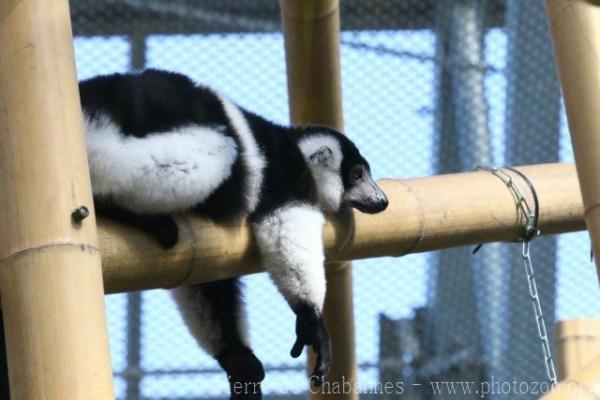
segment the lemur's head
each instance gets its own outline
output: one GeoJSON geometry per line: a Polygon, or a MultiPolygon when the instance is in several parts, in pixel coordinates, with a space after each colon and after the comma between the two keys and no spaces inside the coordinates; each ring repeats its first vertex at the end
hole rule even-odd
{"type": "Polygon", "coordinates": [[[344,205],[355,208],[362,212],[374,214],[385,210],[388,204],[388,200],[385,194],[372,178],[369,164],[361,155],[354,143],[342,134],[332,129],[324,127],[307,127],[301,129],[298,141],[299,146],[310,168],[315,181],[318,198],[321,207],[327,212],[337,212],[344,205]]]}

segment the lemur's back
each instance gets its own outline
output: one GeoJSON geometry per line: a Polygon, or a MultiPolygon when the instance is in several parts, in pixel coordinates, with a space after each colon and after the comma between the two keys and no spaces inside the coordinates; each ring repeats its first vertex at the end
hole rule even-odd
{"type": "Polygon", "coordinates": [[[212,125],[227,125],[227,120],[220,101],[210,89],[195,85],[193,81],[184,75],[159,70],[147,70],[139,74],[116,74],[96,77],[80,83],[80,90],[82,106],[85,112],[92,117],[99,113],[107,115],[122,127],[124,134],[142,137],[149,133],[165,131],[175,127],[193,124],[212,125]]]}

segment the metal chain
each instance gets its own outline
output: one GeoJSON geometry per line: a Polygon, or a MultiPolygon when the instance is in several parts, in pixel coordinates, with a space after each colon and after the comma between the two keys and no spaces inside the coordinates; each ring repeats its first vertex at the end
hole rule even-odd
{"type": "Polygon", "coordinates": [[[546,324],[544,318],[538,293],[534,270],[529,251],[529,240],[523,240],[521,253],[528,284],[530,297],[533,306],[536,323],[538,331],[538,335],[542,346],[547,376],[553,386],[557,384],[557,377],[546,328],[546,324]]]}
{"type": "Polygon", "coordinates": [[[526,222],[523,236],[520,240],[522,243],[522,249],[521,254],[528,285],[530,298],[533,306],[535,319],[539,337],[542,347],[547,376],[553,386],[557,384],[557,376],[547,333],[546,325],[537,288],[535,275],[529,249],[529,242],[540,234],[537,226],[539,215],[539,203],[535,189],[527,177],[519,171],[511,168],[507,168],[521,177],[529,187],[534,201],[534,208],[532,209],[510,175],[498,168],[479,167],[476,169],[488,171],[503,181],[515,198],[518,206],[524,217],[526,222]]]}

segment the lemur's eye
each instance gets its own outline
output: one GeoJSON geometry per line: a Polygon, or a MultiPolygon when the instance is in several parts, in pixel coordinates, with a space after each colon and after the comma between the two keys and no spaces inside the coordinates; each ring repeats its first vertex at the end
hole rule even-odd
{"type": "Polygon", "coordinates": [[[362,178],[364,173],[363,168],[359,166],[356,167],[352,169],[352,177],[354,180],[358,180],[362,178]]]}

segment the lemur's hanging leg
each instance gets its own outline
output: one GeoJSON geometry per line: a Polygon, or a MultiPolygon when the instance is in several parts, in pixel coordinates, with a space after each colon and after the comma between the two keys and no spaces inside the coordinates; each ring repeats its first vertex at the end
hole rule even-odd
{"type": "Polygon", "coordinates": [[[260,382],[264,379],[264,371],[261,363],[251,350],[247,336],[245,315],[241,298],[240,283],[238,278],[180,287],[172,290],[173,297],[190,332],[205,351],[215,358],[227,374],[230,383],[231,399],[261,399],[261,394],[260,382]]]}
{"type": "Polygon", "coordinates": [[[297,339],[291,350],[291,356],[295,358],[301,355],[304,346],[311,346],[318,355],[311,377],[312,384],[320,385],[324,376],[328,374],[331,362],[331,349],[329,337],[322,316],[322,311],[326,287],[324,267],[324,254],[322,240],[324,217],[318,208],[307,205],[295,205],[280,208],[252,223],[265,268],[297,316],[296,327],[297,339]]]}

